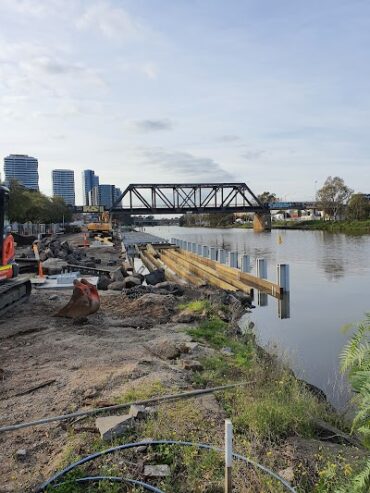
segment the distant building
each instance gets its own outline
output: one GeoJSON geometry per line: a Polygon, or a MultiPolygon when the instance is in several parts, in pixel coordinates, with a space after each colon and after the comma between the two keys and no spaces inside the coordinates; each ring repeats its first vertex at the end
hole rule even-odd
{"type": "Polygon", "coordinates": [[[38,160],[35,158],[27,155],[17,154],[12,154],[4,158],[4,164],[5,182],[8,186],[12,180],[16,180],[27,188],[35,190],[39,190],[38,160]]]}
{"type": "Polygon", "coordinates": [[[58,196],[62,197],[67,204],[71,205],[75,205],[75,193],[74,172],[73,170],[63,169],[57,169],[52,171],[53,196],[58,196]]]}
{"type": "Polygon", "coordinates": [[[99,192],[99,205],[104,205],[105,208],[111,208],[115,200],[115,185],[103,184],[98,186],[99,192]]]}
{"type": "MultiPolygon", "coordinates": [[[[115,192],[114,201],[118,200],[122,193],[121,189],[117,187],[115,187],[115,192]]],[[[120,201],[120,202],[116,204],[116,207],[122,207],[122,201],[120,201]]]]}
{"type": "Polygon", "coordinates": [[[83,205],[98,205],[92,202],[92,198],[93,194],[92,192],[94,188],[99,186],[99,176],[97,176],[93,170],[84,170],[82,174],[83,192],[83,205]]]}

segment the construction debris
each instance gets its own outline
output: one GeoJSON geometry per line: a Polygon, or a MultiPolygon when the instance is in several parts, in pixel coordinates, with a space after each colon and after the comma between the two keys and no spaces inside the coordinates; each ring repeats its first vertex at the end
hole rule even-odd
{"type": "Polygon", "coordinates": [[[128,414],[129,415],[124,415],[100,417],[96,418],[95,424],[100,433],[102,439],[108,441],[123,435],[129,429],[133,428],[134,424],[134,417],[128,414]]]}
{"type": "Polygon", "coordinates": [[[170,475],[170,469],[169,465],[165,464],[160,464],[162,465],[146,465],[144,468],[144,476],[147,477],[155,477],[159,478],[166,477],[170,475]]]}

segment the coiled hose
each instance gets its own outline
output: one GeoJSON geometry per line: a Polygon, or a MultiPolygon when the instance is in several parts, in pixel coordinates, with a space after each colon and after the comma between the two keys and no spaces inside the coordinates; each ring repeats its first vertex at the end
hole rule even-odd
{"type": "MultiPolygon", "coordinates": [[[[46,481],[37,489],[35,493],[43,493],[47,487],[52,485],[56,480],[62,477],[79,466],[102,456],[110,454],[120,450],[125,450],[142,446],[176,445],[196,447],[202,449],[213,450],[219,452],[223,452],[223,449],[211,445],[200,443],[183,441],[167,440],[159,440],[155,441],[150,441],[134,442],[117,446],[89,455],[70,465],[53,476],[46,481]]],[[[236,459],[249,464],[256,468],[261,470],[278,481],[291,493],[296,493],[296,490],[283,478],[267,467],[239,454],[233,453],[233,457],[236,459]]],[[[83,480],[88,480],[85,478],[80,478],[83,480]]],[[[160,489],[158,493],[163,493],[160,489]]]]}

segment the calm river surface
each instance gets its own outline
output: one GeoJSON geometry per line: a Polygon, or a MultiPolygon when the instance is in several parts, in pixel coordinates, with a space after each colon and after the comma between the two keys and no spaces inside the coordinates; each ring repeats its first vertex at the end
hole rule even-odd
{"type": "Polygon", "coordinates": [[[296,231],[274,230],[270,233],[255,233],[251,230],[238,229],[183,228],[182,227],[149,227],[145,230],[167,239],[173,237],[230,250],[238,250],[239,254],[247,254],[251,256],[253,274],[256,257],[265,257],[268,261],[268,279],[276,282],[276,263],[286,263],[290,264],[290,318],[282,319],[278,317],[278,301],[269,297],[267,306],[257,306],[251,315],[260,344],[283,355],[297,375],[324,390],[330,399],[336,406],[341,407],[345,404],[348,395],[345,382],[339,373],[339,355],[348,337],[340,331],[344,324],[361,321],[365,312],[370,312],[370,236],[349,236],[318,231],[296,231]]]}

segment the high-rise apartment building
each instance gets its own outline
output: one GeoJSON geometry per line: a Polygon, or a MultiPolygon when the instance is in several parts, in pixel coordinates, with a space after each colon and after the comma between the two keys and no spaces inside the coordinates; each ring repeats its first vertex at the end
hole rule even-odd
{"type": "Polygon", "coordinates": [[[83,205],[97,205],[92,203],[93,188],[99,186],[99,177],[94,174],[96,173],[92,170],[84,170],[82,174],[83,192],[83,205]]]}
{"type": "Polygon", "coordinates": [[[109,208],[113,205],[115,198],[115,185],[103,184],[99,186],[99,205],[104,205],[105,208],[109,208]]]}
{"type": "Polygon", "coordinates": [[[67,204],[71,205],[75,205],[75,193],[74,172],[73,170],[63,169],[56,169],[52,171],[52,176],[53,196],[58,196],[62,197],[67,204]]]}
{"type": "Polygon", "coordinates": [[[27,188],[35,190],[39,190],[38,160],[35,158],[27,155],[17,154],[12,154],[4,158],[4,164],[5,182],[8,186],[12,180],[16,180],[27,188]]]}

